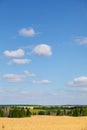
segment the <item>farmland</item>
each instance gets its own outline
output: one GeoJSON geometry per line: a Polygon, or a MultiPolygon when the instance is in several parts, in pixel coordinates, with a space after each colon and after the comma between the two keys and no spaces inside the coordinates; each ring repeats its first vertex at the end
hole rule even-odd
{"type": "Polygon", "coordinates": [[[5,105],[1,105],[0,108],[0,117],[8,117],[12,118],[15,117],[13,118],[18,117],[16,118],[21,117],[29,117],[33,115],[44,115],[59,116],[76,116],[74,117],[79,116],[87,116],[87,106],[46,106],[36,105],[38,106],[34,105],[36,106],[32,105],[33,106],[29,105],[23,105],[25,106],[21,105],[13,105],[9,106],[5,105]]]}
{"type": "Polygon", "coordinates": [[[87,130],[87,106],[43,106],[39,105],[35,106],[27,105],[23,106],[24,105],[16,105],[6,106],[1,105],[0,112],[0,130],[87,130]]]}
{"type": "Polygon", "coordinates": [[[0,130],[87,130],[87,117],[76,117],[60,116],[41,116],[35,115],[37,116],[33,116],[29,118],[30,117],[24,118],[0,118],[0,130]]]}
{"type": "Polygon", "coordinates": [[[81,116],[87,116],[87,106],[44,106],[38,105],[40,106],[36,105],[38,106],[34,105],[36,106],[32,105],[33,106],[29,105],[23,105],[25,106],[21,105],[13,105],[9,106],[5,105],[1,105],[0,108],[0,117],[8,117],[13,118],[18,117],[16,118],[21,117],[29,117],[33,115],[44,115],[59,116],[76,116],[74,117],[78,116],[76,117],[81,116]]]}

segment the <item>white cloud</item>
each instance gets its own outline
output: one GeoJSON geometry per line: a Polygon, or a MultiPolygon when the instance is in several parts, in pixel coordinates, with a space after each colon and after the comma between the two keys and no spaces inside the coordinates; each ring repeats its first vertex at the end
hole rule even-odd
{"type": "Polygon", "coordinates": [[[7,80],[9,82],[23,82],[24,78],[24,75],[11,74],[6,74],[2,76],[4,77],[3,78],[7,80]]]}
{"type": "Polygon", "coordinates": [[[87,77],[83,76],[82,77],[78,77],[73,80],[74,81],[67,83],[71,86],[87,86],[87,77]]]}
{"type": "Polygon", "coordinates": [[[32,77],[36,75],[32,73],[26,70],[26,72],[25,70],[23,74],[5,74],[1,77],[4,79],[8,81],[9,82],[23,82],[25,78],[30,77],[32,77]]]}
{"type": "Polygon", "coordinates": [[[31,62],[31,60],[29,59],[14,59],[9,62],[7,63],[10,65],[15,63],[16,64],[27,64],[31,62]]]}
{"type": "Polygon", "coordinates": [[[23,29],[19,30],[19,35],[21,36],[28,37],[32,37],[36,35],[36,33],[34,29],[32,28],[21,28],[23,29]]]}
{"type": "Polygon", "coordinates": [[[34,81],[30,81],[34,84],[48,84],[52,82],[48,80],[32,80],[34,81]]]}
{"type": "Polygon", "coordinates": [[[15,57],[20,58],[18,57],[23,57],[25,52],[24,51],[23,49],[19,49],[17,50],[7,51],[9,50],[4,51],[4,55],[8,57],[15,57]]]}
{"type": "Polygon", "coordinates": [[[82,37],[84,38],[76,38],[78,39],[74,40],[80,44],[87,44],[87,37],[82,37]]]}
{"type": "Polygon", "coordinates": [[[51,56],[52,54],[51,46],[50,46],[46,44],[40,44],[34,47],[32,52],[37,55],[42,56],[51,56]]]}
{"type": "Polygon", "coordinates": [[[25,76],[34,77],[37,75],[35,74],[30,72],[26,70],[25,69],[24,74],[25,76]]]}

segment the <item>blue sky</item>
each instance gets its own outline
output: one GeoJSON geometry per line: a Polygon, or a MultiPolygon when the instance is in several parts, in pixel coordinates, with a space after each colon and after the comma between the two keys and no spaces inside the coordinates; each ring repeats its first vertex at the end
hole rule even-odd
{"type": "Polygon", "coordinates": [[[85,0],[42,0],[0,0],[0,62],[1,60],[0,67],[0,104],[42,104],[46,105],[79,104],[87,104],[87,1],[85,0]]]}

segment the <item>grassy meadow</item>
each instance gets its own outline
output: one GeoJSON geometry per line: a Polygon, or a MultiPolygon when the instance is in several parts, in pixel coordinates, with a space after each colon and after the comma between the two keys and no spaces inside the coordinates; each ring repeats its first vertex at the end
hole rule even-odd
{"type": "Polygon", "coordinates": [[[29,118],[0,118],[0,130],[87,130],[87,117],[76,117],[60,116],[33,116],[29,118]]]}

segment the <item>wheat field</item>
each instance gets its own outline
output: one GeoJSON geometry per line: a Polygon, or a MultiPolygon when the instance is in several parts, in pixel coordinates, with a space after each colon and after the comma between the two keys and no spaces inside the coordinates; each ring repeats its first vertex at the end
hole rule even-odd
{"type": "Polygon", "coordinates": [[[64,117],[58,116],[33,116],[29,118],[0,118],[0,130],[87,130],[87,117],[70,117],[62,116],[64,117]]]}

